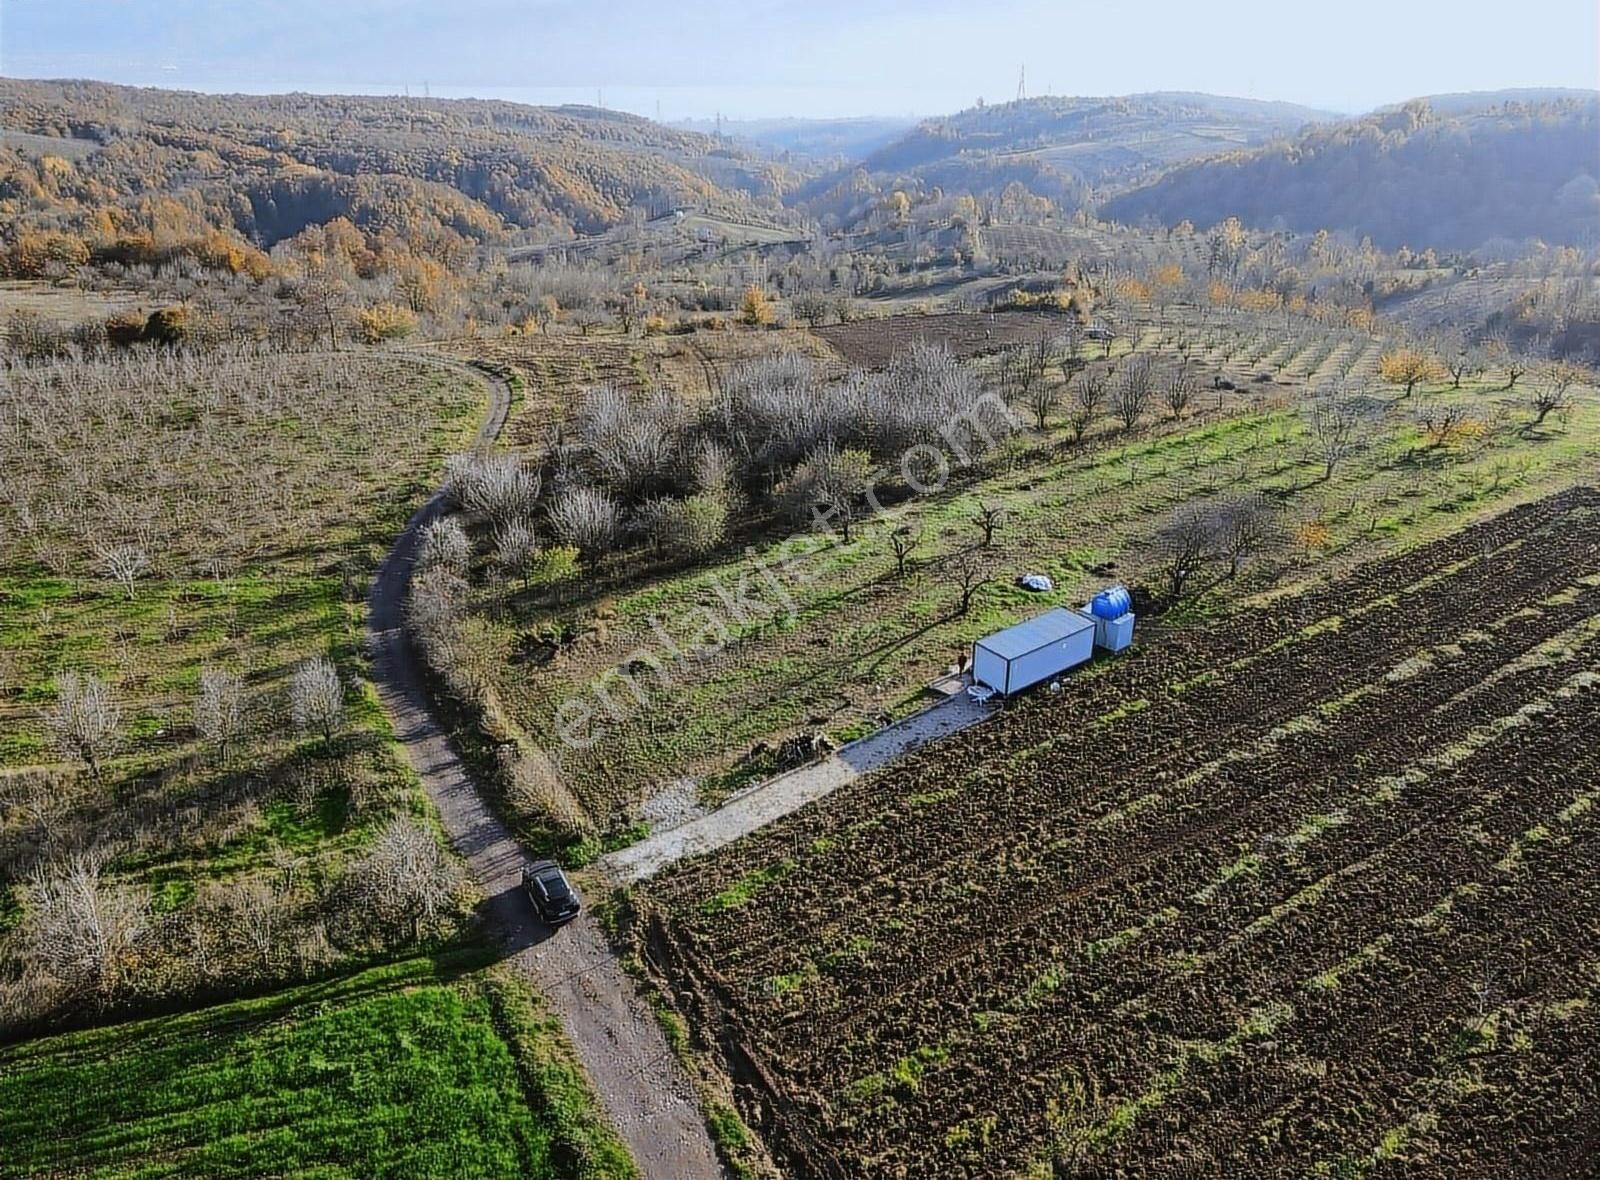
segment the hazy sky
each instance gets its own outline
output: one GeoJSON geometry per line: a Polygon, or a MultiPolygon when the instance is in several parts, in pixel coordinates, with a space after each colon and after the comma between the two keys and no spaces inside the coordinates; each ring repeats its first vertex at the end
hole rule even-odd
{"type": "Polygon", "coordinates": [[[79,77],[190,88],[345,90],[509,97],[538,102],[591,101],[602,87],[607,105],[668,117],[941,113],[1014,96],[1023,64],[1030,94],[1116,94],[1168,88],[1277,99],[1351,113],[1419,94],[1524,86],[1599,86],[1597,0],[1321,0],[1054,0],[715,0],[678,4],[654,0],[0,0],[0,74],[29,77],[79,77]]]}

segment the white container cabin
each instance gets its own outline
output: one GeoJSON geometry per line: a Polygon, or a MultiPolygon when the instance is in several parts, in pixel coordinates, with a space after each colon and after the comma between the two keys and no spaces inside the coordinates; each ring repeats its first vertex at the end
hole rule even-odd
{"type": "Polygon", "coordinates": [[[979,640],[974,646],[972,676],[975,684],[986,686],[1002,696],[1010,696],[1092,659],[1096,634],[1095,620],[1072,610],[1060,607],[979,640]]]}

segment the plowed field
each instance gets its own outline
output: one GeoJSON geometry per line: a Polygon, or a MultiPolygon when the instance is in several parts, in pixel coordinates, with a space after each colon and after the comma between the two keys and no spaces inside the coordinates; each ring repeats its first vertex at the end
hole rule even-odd
{"type": "Polygon", "coordinates": [[[702,1038],[721,1055],[748,1115],[792,1176],[1583,1176],[1600,1150],[1600,807],[1600,493],[1583,488],[1524,507],[1319,588],[1150,645],[1071,679],[1062,694],[1037,696],[706,859],[681,865],[638,898],[642,946],[702,1038]]]}

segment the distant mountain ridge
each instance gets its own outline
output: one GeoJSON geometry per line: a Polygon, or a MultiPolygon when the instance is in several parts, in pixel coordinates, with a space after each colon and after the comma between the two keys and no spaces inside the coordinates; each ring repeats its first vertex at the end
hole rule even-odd
{"type": "Polygon", "coordinates": [[[1123,222],[1150,219],[1169,225],[1185,219],[1206,227],[1235,215],[1248,225],[1308,232],[1325,229],[1371,238],[1378,246],[1470,250],[1497,239],[1581,245],[1600,243],[1600,94],[1533,104],[1511,101],[1481,107],[1485,95],[1463,104],[1463,114],[1442,114],[1422,99],[1346,122],[1312,127],[1296,139],[1180,166],[1148,185],[1112,199],[1103,206],[1104,215],[1123,222]]]}

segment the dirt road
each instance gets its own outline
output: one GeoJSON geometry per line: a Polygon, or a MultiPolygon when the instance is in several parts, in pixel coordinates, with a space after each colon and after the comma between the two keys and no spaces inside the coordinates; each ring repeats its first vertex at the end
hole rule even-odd
{"type": "MultiPolygon", "coordinates": [[[[368,630],[375,686],[396,734],[440,814],[444,826],[484,894],[486,923],[491,936],[524,968],[558,1014],[609,1119],[630,1148],[644,1176],[653,1180],[716,1180],[723,1175],[689,1082],[670,1051],[662,1032],[613,954],[594,920],[586,915],[554,934],[536,919],[520,890],[519,871],[527,856],[489,809],[433,714],[420,667],[402,629],[403,604],[421,528],[441,512],[442,495],[435,495],[412,519],[376,574],[369,597],[368,630]]],[[[511,390],[503,380],[489,377],[493,396],[478,440],[485,443],[499,435],[509,408],[511,390]]]]}

